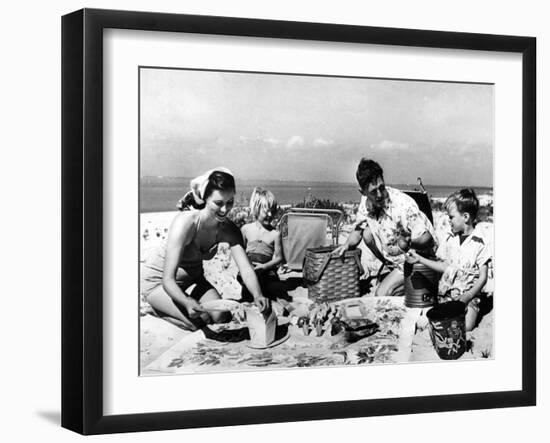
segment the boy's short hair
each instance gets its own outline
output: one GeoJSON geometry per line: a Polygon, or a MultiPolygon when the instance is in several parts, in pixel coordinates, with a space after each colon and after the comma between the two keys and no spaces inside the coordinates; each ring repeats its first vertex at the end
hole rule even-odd
{"type": "Polygon", "coordinates": [[[365,189],[368,185],[375,182],[375,180],[379,178],[383,180],[383,171],[379,164],[375,161],[367,158],[362,158],[357,168],[356,174],[356,178],[361,189],[365,189]]]}
{"type": "Polygon", "coordinates": [[[269,190],[265,190],[259,187],[255,187],[252,192],[250,200],[250,206],[252,215],[256,218],[258,217],[261,210],[263,209],[274,212],[277,207],[277,201],[273,193],[269,190]]]}
{"type": "Polygon", "coordinates": [[[471,188],[466,188],[455,192],[448,197],[445,203],[445,208],[448,212],[454,204],[458,212],[463,213],[469,213],[471,218],[472,222],[476,219],[479,209],[479,201],[474,190],[471,188]]]}

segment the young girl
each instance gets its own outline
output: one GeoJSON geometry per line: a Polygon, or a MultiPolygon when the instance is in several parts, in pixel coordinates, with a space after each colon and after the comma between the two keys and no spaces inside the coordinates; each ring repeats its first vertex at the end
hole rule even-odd
{"type": "MultiPolygon", "coordinates": [[[[274,218],[277,210],[277,202],[272,192],[257,187],[253,190],[250,200],[251,212],[255,220],[245,225],[241,228],[247,255],[255,270],[263,295],[272,300],[279,300],[284,307],[293,299],[288,294],[284,283],[280,281],[276,270],[283,260],[281,234],[273,225],[274,218]]],[[[250,290],[243,286],[242,301],[251,300],[250,290]]]]}
{"type": "Polygon", "coordinates": [[[210,260],[216,255],[218,243],[225,242],[229,244],[231,252],[249,292],[262,311],[268,308],[269,303],[262,294],[257,277],[245,253],[242,236],[238,228],[227,216],[233,205],[235,193],[235,182],[232,174],[225,168],[217,168],[191,180],[191,189],[180,202],[181,212],[176,216],[169,230],[167,239],[144,264],[142,272],[141,293],[148,303],[163,317],[167,317],[174,323],[185,329],[195,330],[210,322],[225,322],[230,319],[226,312],[207,313],[202,307],[202,303],[221,298],[218,292],[204,277],[203,260],[210,260]],[[196,285],[191,292],[186,292],[191,285],[196,285]]]}

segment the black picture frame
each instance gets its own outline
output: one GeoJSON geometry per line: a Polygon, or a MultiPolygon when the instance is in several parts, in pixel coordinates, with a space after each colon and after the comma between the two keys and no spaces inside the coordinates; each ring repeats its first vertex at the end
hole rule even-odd
{"type": "Polygon", "coordinates": [[[536,84],[536,38],[525,37],[417,30],[205,16],[84,9],[64,16],[62,22],[62,426],[83,434],[96,434],[311,420],[525,406],[536,405],[536,84]],[[522,54],[522,162],[523,205],[522,210],[522,389],[515,391],[294,404],[106,416],[103,411],[103,302],[102,295],[103,273],[103,112],[103,31],[108,28],[307,40],[506,52],[522,54]]]}

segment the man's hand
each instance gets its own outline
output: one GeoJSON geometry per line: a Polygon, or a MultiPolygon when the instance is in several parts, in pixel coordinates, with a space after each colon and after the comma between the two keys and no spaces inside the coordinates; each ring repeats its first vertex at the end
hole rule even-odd
{"type": "Polygon", "coordinates": [[[397,240],[397,244],[400,249],[404,252],[408,252],[411,247],[411,233],[405,230],[401,230],[401,231],[397,240]]]}
{"type": "Polygon", "coordinates": [[[340,257],[346,253],[349,249],[349,245],[346,243],[344,244],[339,246],[332,251],[331,254],[332,257],[340,257]]]}

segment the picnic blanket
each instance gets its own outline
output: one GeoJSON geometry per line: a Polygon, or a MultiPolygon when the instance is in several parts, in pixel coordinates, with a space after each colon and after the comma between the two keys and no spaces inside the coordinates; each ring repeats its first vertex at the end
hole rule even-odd
{"type": "MultiPolygon", "coordinates": [[[[236,371],[272,368],[289,368],[323,366],[396,363],[399,349],[399,337],[400,323],[406,312],[402,298],[391,297],[367,298],[358,299],[365,304],[371,320],[379,325],[375,333],[354,343],[349,343],[345,338],[345,334],[330,335],[330,331],[325,331],[320,337],[315,334],[305,335],[301,328],[295,325],[289,324],[290,338],[281,345],[265,350],[255,350],[250,348],[247,341],[236,343],[222,343],[206,338],[202,330],[190,333],[141,370],[143,375],[165,373],[186,373],[236,371]]],[[[242,327],[242,324],[235,323],[227,327],[242,327]]]]}

